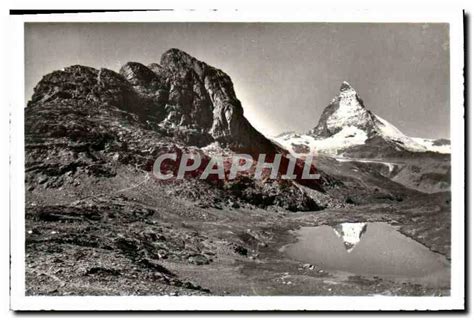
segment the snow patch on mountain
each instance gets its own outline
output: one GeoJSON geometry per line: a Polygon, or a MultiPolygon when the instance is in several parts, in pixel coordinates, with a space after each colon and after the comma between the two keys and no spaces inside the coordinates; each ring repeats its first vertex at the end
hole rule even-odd
{"type": "Polygon", "coordinates": [[[367,139],[367,134],[362,130],[353,126],[344,127],[344,128],[332,136],[325,139],[316,139],[314,136],[306,134],[289,134],[275,139],[274,140],[291,152],[290,153],[296,156],[309,153],[314,154],[318,152],[323,152],[329,154],[337,154],[338,151],[351,146],[364,144],[367,139]],[[306,152],[297,152],[302,149],[297,146],[306,146],[306,152]]]}
{"type": "Polygon", "coordinates": [[[395,142],[405,149],[410,151],[419,152],[431,151],[423,145],[419,143],[415,140],[413,138],[409,137],[404,134],[397,128],[393,125],[384,119],[376,115],[375,114],[376,120],[376,129],[384,139],[395,142]]]}
{"type": "Polygon", "coordinates": [[[428,150],[435,152],[446,154],[450,154],[451,152],[451,148],[449,142],[445,143],[437,143],[441,140],[439,139],[435,139],[415,138],[411,138],[419,144],[423,146],[428,150]]]}

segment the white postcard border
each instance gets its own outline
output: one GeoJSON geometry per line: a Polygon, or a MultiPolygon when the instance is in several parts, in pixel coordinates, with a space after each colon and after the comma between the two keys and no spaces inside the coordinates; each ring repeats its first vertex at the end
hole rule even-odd
{"type": "Polygon", "coordinates": [[[11,161],[10,175],[11,179],[10,191],[11,273],[11,309],[16,310],[447,310],[464,308],[464,268],[465,180],[464,151],[464,88],[463,69],[464,63],[463,34],[463,15],[461,10],[424,11],[402,10],[379,11],[361,10],[318,10],[285,11],[195,10],[184,10],[166,11],[47,15],[29,16],[10,16],[10,37],[8,45],[11,53],[8,73],[11,77],[8,103],[11,115],[11,145],[10,149],[11,161]],[[183,296],[179,297],[161,296],[129,296],[125,297],[113,296],[25,296],[25,227],[24,206],[25,202],[24,181],[24,96],[25,92],[24,71],[24,37],[23,32],[24,22],[363,22],[394,23],[437,22],[450,24],[451,122],[452,172],[452,204],[451,297],[404,297],[372,296],[368,297],[320,296],[303,297],[287,296],[241,296],[221,297],[183,296]]]}

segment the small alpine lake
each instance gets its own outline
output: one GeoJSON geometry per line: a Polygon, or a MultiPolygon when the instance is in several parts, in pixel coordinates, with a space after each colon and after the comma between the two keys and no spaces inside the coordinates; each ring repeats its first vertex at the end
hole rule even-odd
{"type": "Polygon", "coordinates": [[[296,231],[297,242],[284,246],[282,250],[289,257],[304,263],[309,263],[329,272],[344,272],[364,276],[376,276],[397,281],[405,281],[439,287],[450,287],[450,262],[442,255],[432,251],[420,243],[400,233],[395,227],[383,222],[357,223],[342,223],[334,226],[324,225],[313,227],[302,227],[296,231]]]}

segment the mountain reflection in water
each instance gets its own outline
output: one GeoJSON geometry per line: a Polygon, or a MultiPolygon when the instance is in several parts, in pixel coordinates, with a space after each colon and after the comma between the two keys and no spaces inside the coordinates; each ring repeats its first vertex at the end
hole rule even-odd
{"type": "Polygon", "coordinates": [[[343,223],[333,226],[304,227],[298,230],[298,241],[285,247],[286,254],[298,261],[315,264],[319,267],[328,271],[340,271],[369,276],[383,276],[395,279],[406,279],[444,286],[449,285],[450,277],[450,263],[443,255],[433,252],[418,242],[402,234],[389,224],[377,222],[373,223],[362,223],[343,223]]]}

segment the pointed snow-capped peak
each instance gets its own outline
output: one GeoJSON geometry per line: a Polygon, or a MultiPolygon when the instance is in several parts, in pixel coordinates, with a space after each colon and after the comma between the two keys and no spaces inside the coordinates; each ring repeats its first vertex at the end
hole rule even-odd
{"type": "MultiPolygon", "coordinates": [[[[341,84],[339,93],[324,110],[316,127],[306,134],[283,134],[273,138],[295,155],[301,154],[300,150],[307,150],[303,154],[318,152],[328,154],[345,154],[350,147],[366,146],[375,150],[382,150],[381,146],[385,146],[384,153],[405,151],[416,152],[424,152],[429,151],[441,153],[450,153],[449,143],[441,142],[430,139],[414,138],[407,136],[396,127],[386,120],[368,110],[354,88],[346,80],[341,84]]],[[[380,152],[379,157],[384,156],[380,152]]],[[[368,156],[374,155],[375,151],[368,156]]]]}
{"type": "Polygon", "coordinates": [[[351,109],[358,109],[360,108],[365,109],[364,103],[360,97],[357,92],[347,81],[343,81],[340,87],[340,90],[339,95],[334,98],[333,101],[339,101],[340,108],[341,107],[351,109]]]}
{"type": "Polygon", "coordinates": [[[412,151],[425,151],[430,150],[404,134],[392,124],[368,110],[354,88],[348,82],[344,81],[341,85],[339,94],[332,100],[330,105],[324,110],[318,124],[310,133],[318,142],[319,150],[338,150],[352,146],[365,144],[368,139],[372,139],[378,137],[393,145],[395,149],[402,149],[412,151]]]}
{"type": "Polygon", "coordinates": [[[349,82],[345,81],[343,81],[340,86],[339,95],[334,98],[335,99],[337,99],[341,97],[345,97],[347,98],[352,97],[359,101],[359,104],[363,105],[359,96],[358,95],[356,90],[351,86],[349,82]]]}
{"type": "Polygon", "coordinates": [[[373,122],[374,118],[371,112],[366,109],[361,98],[359,96],[356,91],[348,82],[344,81],[341,85],[339,94],[331,101],[330,105],[325,108],[317,126],[309,133],[319,137],[329,137],[348,127],[352,127],[360,129],[368,134],[373,131],[373,122]]]}
{"type": "Polygon", "coordinates": [[[340,92],[352,90],[355,91],[351,85],[347,81],[343,81],[340,87],[340,92]]]}

